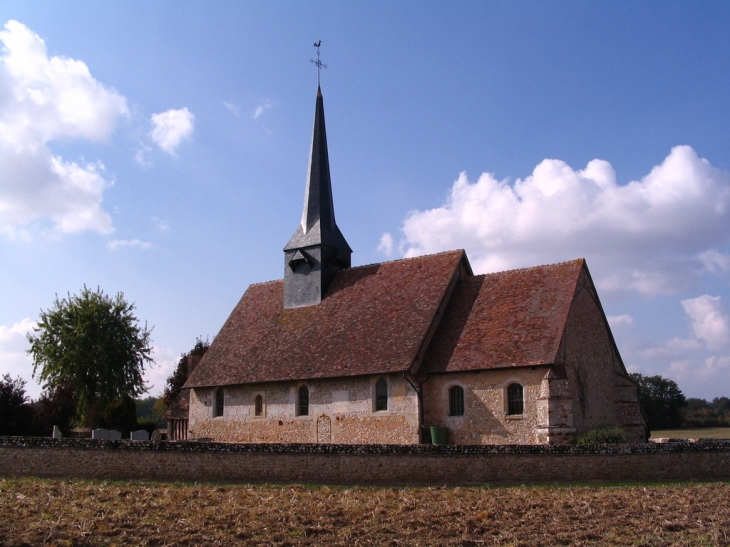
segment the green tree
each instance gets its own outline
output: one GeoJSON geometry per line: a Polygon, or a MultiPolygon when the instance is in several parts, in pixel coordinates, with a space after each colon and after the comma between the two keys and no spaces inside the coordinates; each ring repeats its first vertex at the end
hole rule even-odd
{"type": "Polygon", "coordinates": [[[142,375],[147,364],[152,362],[150,332],[146,324],[141,328],[134,313],[135,306],[127,302],[121,292],[112,298],[99,289],[93,291],[84,286],[80,295],[71,295],[61,300],[57,297],[49,311],[41,311],[37,327],[27,336],[31,346],[28,352],[34,359],[33,375],[37,375],[46,388],[53,388],[67,381],[72,385],[77,397],[77,419],[90,427],[97,425],[106,406],[126,395],[134,397],[146,391],[142,375]]]}
{"type": "Polygon", "coordinates": [[[33,429],[33,435],[46,436],[51,434],[53,426],[57,425],[62,431],[67,432],[72,428],[78,404],[78,400],[74,386],[67,378],[54,386],[47,387],[41,394],[40,398],[32,403],[35,414],[35,421],[33,429]]]}
{"type": "Polygon", "coordinates": [[[143,399],[139,399],[136,401],[137,409],[137,420],[139,425],[143,421],[146,423],[153,423],[158,427],[165,427],[164,413],[166,412],[167,408],[164,404],[164,400],[162,396],[158,397],[150,396],[143,399]]]}
{"type": "Polygon", "coordinates": [[[713,427],[719,425],[717,418],[713,414],[711,405],[706,400],[697,398],[687,398],[685,406],[683,410],[683,427],[713,427]]]}
{"type": "Polygon", "coordinates": [[[140,398],[135,401],[136,405],[136,414],[139,419],[152,417],[153,408],[159,397],[152,396],[148,396],[144,398],[140,398]]]}
{"type": "Polygon", "coordinates": [[[118,430],[122,432],[122,436],[126,438],[130,432],[136,429],[137,425],[137,408],[135,400],[127,394],[123,394],[120,398],[106,406],[103,413],[102,425],[107,428],[118,430]]]}
{"type": "Polygon", "coordinates": [[[638,385],[638,393],[640,405],[647,417],[649,430],[656,430],[677,428],[682,426],[683,416],[682,411],[686,404],[686,398],[674,381],[658,375],[654,376],[644,376],[638,373],[634,373],[630,375],[638,385]]]}
{"type": "Polygon", "coordinates": [[[719,397],[713,399],[711,403],[712,410],[715,415],[726,423],[730,423],[730,398],[724,397],[719,397]]]}
{"type": "Polygon", "coordinates": [[[175,371],[168,377],[163,396],[165,404],[168,407],[175,401],[188,378],[189,374],[209,348],[210,344],[207,340],[203,341],[202,338],[198,337],[193,349],[186,354],[182,354],[175,371]]]}
{"type": "Polygon", "coordinates": [[[19,377],[13,380],[9,374],[5,374],[0,381],[0,435],[25,435],[32,421],[32,411],[27,404],[27,398],[25,392],[25,381],[19,377]]]}

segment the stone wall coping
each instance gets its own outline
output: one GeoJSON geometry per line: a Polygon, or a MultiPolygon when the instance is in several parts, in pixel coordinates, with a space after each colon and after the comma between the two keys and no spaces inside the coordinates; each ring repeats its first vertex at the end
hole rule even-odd
{"type": "Polygon", "coordinates": [[[730,452],[730,440],[707,439],[685,440],[679,442],[599,445],[392,445],[314,444],[252,444],[185,441],[146,441],[33,437],[0,437],[0,449],[31,449],[35,448],[50,449],[154,451],[209,453],[255,453],[298,454],[346,454],[419,455],[428,456],[447,455],[512,454],[516,455],[557,454],[587,455],[592,454],[642,454],[720,452],[730,452]]]}

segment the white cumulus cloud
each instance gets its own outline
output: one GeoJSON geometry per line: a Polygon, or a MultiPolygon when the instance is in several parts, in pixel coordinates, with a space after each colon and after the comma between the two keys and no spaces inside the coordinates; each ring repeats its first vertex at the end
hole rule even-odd
{"type": "Polygon", "coordinates": [[[194,131],[194,114],[189,111],[187,107],[180,109],[171,109],[161,113],[154,114],[150,117],[153,128],[150,134],[151,139],[164,151],[172,156],[176,156],[176,149],[183,140],[190,138],[194,131]]]}
{"type": "Polygon", "coordinates": [[[488,272],[586,257],[601,291],[636,291],[647,294],[670,293],[692,287],[701,271],[721,272],[727,268],[729,258],[720,250],[730,243],[730,173],[715,168],[688,146],[679,146],[672,149],[664,161],[640,180],[620,185],[612,166],[604,160],[591,160],[583,170],[575,170],[561,160],[547,159],[541,162],[528,177],[511,182],[486,173],[473,183],[463,172],[454,183],[447,203],[434,209],[411,212],[405,220],[403,227],[406,257],[465,247],[476,272],[488,272]]]}
{"type": "Polygon", "coordinates": [[[381,236],[377,250],[383,253],[387,256],[391,256],[393,252],[394,246],[394,241],[392,235],[389,233],[385,233],[381,236]]]}
{"type": "Polygon", "coordinates": [[[683,391],[691,396],[701,396],[705,397],[726,396],[726,388],[730,383],[730,317],[721,297],[704,294],[698,297],[681,300],[681,306],[688,321],[688,332],[686,337],[675,337],[657,346],[649,345],[640,350],[636,356],[644,360],[642,374],[661,374],[678,382],[683,391]]]}
{"type": "Polygon", "coordinates": [[[143,241],[137,239],[127,240],[114,239],[109,241],[107,245],[110,250],[115,251],[121,248],[133,248],[148,249],[152,247],[152,243],[143,241]]]}
{"type": "Polygon", "coordinates": [[[690,395],[695,397],[702,393],[709,393],[709,396],[700,395],[700,397],[711,399],[715,397],[727,396],[727,390],[726,386],[730,385],[730,355],[712,355],[702,359],[689,359],[670,362],[666,376],[676,380],[683,391],[688,387],[693,391],[689,391],[690,395]]]}
{"type": "Polygon", "coordinates": [[[140,143],[139,148],[135,151],[134,160],[140,167],[145,168],[149,168],[152,166],[152,162],[150,159],[150,155],[152,148],[143,143],[140,143]]]}
{"type": "Polygon", "coordinates": [[[624,314],[622,315],[612,316],[606,317],[612,329],[630,327],[634,325],[633,317],[629,315],[624,314]]]}
{"type": "Polygon", "coordinates": [[[153,346],[151,355],[155,363],[146,368],[143,378],[146,385],[149,389],[148,393],[155,396],[163,394],[167,378],[173,373],[179,360],[179,355],[169,348],[165,348],[158,346],[153,346]]]}
{"type": "Polygon", "coordinates": [[[32,359],[26,352],[29,346],[25,335],[32,331],[36,323],[29,318],[25,318],[9,327],[0,325],[0,375],[9,374],[13,378],[20,377],[27,382],[25,389],[28,396],[36,399],[40,394],[41,388],[32,378],[32,359]]]}
{"type": "Polygon", "coordinates": [[[103,176],[104,166],[99,162],[72,162],[53,154],[47,146],[50,141],[61,139],[82,139],[100,141],[107,139],[115,128],[118,118],[129,114],[125,98],[93,78],[88,68],[82,61],[56,56],[49,57],[43,40],[22,23],[10,20],[0,33],[0,171],[0,232],[13,235],[35,222],[50,222],[54,230],[60,233],[71,233],[89,230],[108,234],[113,229],[111,218],[102,205],[104,189],[111,184],[103,176]]]}
{"type": "Polygon", "coordinates": [[[692,332],[695,338],[704,342],[709,349],[716,350],[727,348],[730,341],[730,318],[719,296],[702,295],[696,298],[683,300],[680,302],[690,319],[692,332]]]}
{"type": "Polygon", "coordinates": [[[710,272],[716,274],[721,274],[730,271],[730,255],[722,253],[716,250],[712,249],[698,255],[699,260],[705,269],[710,272]]]}

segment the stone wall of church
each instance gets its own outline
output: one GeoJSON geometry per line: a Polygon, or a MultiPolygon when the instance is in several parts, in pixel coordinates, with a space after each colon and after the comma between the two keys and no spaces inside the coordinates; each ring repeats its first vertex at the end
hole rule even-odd
{"type": "Polygon", "coordinates": [[[469,445],[482,444],[546,444],[548,439],[542,438],[538,430],[546,428],[548,421],[545,405],[541,401],[541,386],[547,367],[528,367],[522,368],[440,374],[431,376],[422,386],[424,406],[424,424],[427,428],[435,426],[448,428],[448,443],[469,445]],[[523,414],[508,415],[508,386],[515,383],[523,386],[523,414]],[[464,390],[464,416],[450,416],[449,395],[451,388],[458,385],[464,390]]]}
{"type": "Polygon", "coordinates": [[[375,384],[381,376],[317,380],[302,382],[284,382],[224,387],[224,407],[222,416],[214,417],[215,388],[198,388],[191,390],[189,438],[208,438],[222,442],[267,443],[409,444],[419,442],[418,404],[416,392],[401,375],[385,375],[388,388],[387,410],[375,411],[375,384]],[[307,415],[297,416],[297,403],[299,387],[306,384],[309,394],[309,410],[307,415]],[[255,400],[258,395],[262,398],[261,416],[255,416],[255,400]]]}
{"type": "Polygon", "coordinates": [[[643,442],[645,438],[645,424],[640,411],[636,387],[627,376],[615,349],[595,294],[584,277],[580,282],[567,323],[563,342],[562,353],[572,398],[573,425],[578,433],[596,426],[618,424],[624,428],[628,442],[643,442]]]}

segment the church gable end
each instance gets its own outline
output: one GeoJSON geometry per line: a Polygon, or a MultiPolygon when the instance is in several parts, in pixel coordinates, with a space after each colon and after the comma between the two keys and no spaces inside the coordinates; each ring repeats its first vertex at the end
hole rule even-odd
{"type": "Polygon", "coordinates": [[[588,270],[584,266],[574,297],[562,341],[561,358],[569,386],[574,425],[578,433],[593,427],[610,424],[617,424],[623,427],[628,439],[633,442],[644,441],[645,425],[639,409],[636,386],[629,378],[617,348],[588,270]]]}

